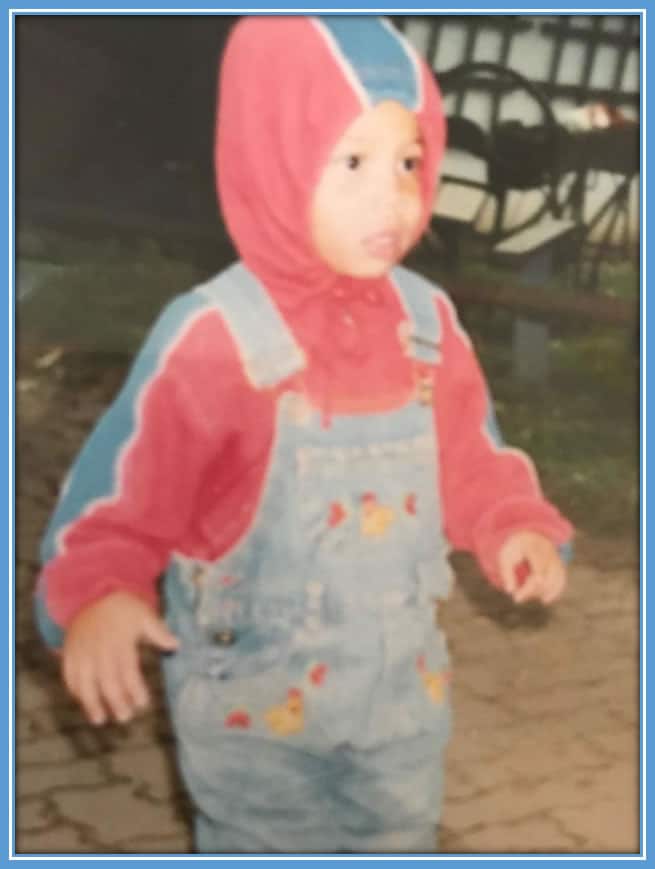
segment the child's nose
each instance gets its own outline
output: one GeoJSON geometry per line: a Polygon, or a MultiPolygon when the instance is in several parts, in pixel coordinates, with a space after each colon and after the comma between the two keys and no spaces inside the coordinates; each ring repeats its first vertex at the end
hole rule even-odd
{"type": "Polygon", "coordinates": [[[401,193],[402,188],[401,181],[394,167],[386,167],[380,170],[373,182],[371,192],[372,196],[375,200],[378,208],[384,208],[393,211],[397,206],[401,193]]]}

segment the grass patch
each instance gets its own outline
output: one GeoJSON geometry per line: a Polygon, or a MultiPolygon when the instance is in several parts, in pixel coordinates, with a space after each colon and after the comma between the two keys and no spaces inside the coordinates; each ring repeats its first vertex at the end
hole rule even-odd
{"type": "Polygon", "coordinates": [[[32,346],[62,345],[62,347],[132,355],[139,347],[145,334],[161,309],[172,297],[191,288],[202,277],[199,269],[191,263],[173,258],[163,253],[155,242],[146,240],[127,248],[112,240],[104,242],[82,241],[77,248],[71,239],[63,237],[56,258],[50,253],[47,260],[60,266],[52,273],[39,274],[38,267],[44,260],[24,259],[19,262],[19,272],[30,278],[30,268],[36,273],[30,293],[17,307],[17,321],[20,339],[32,346]]]}
{"type": "Polygon", "coordinates": [[[512,348],[512,311],[507,311],[489,320],[481,312],[467,309],[463,313],[489,381],[500,425],[507,443],[527,451],[537,464],[545,491],[578,527],[597,534],[630,534],[636,528],[639,500],[639,381],[636,355],[629,330],[597,325],[579,333],[563,330],[560,336],[555,329],[549,344],[550,373],[546,384],[526,383],[517,378],[513,371],[512,348]]]}

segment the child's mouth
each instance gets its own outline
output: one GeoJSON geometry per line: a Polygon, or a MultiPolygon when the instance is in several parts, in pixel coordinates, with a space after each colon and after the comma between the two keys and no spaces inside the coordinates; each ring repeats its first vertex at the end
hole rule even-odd
{"type": "Polygon", "coordinates": [[[362,243],[364,248],[368,254],[376,258],[388,261],[395,260],[400,252],[400,238],[398,232],[385,230],[385,231],[378,232],[364,238],[362,243]]]}

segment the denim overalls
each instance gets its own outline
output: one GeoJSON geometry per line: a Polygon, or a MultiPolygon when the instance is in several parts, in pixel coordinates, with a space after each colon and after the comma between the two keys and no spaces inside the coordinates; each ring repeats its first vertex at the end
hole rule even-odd
{"type": "MultiPolygon", "coordinates": [[[[411,272],[399,268],[392,274],[407,315],[403,339],[420,372],[415,399],[394,412],[332,417],[328,426],[300,392],[280,390],[271,458],[255,516],[245,535],[215,564],[174,556],[165,580],[167,618],[182,642],[180,651],[165,660],[167,687],[183,775],[197,808],[196,849],[203,852],[434,851],[442,785],[442,753],[450,728],[448,653],[444,637],[435,626],[434,601],[447,596],[451,577],[440,515],[436,435],[433,423],[431,370],[439,361],[439,324],[431,286],[411,272]]],[[[276,388],[304,367],[303,354],[265,291],[240,264],[197,290],[213,299],[229,328],[251,382],[260,389],[276,388]]]]}

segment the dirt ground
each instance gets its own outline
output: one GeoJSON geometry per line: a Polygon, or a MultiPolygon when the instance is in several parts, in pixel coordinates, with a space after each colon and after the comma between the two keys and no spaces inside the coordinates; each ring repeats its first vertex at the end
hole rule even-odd
{"type": "MultiPolygon", "coordinates": [[[[519,609],[485,584],[469,557],[457,556],[455,562],[459,583],[440,617],[449,633],[454,661],[455,732],[448,752],[447,785],[439,847],[446,852],[633,853],[639,851],[639,581],[636,536],[613,540],[595,538],[580,534],[568,594],[551,612],[533,604],[519,609]]],[[[188,808],[172,761],[171,736],[162,706],[156,664],[151,658],[146,665],[158,699],[153,710],[130,726],[95,730],[88,726],[61,689],[56,666],[40,644],[33,625],[31,599],[37,567],[37,546],[63,474],[82,439],[123,378],[123,358],[56,355],[19,365],[17,388],[17,456],[16,685],[16,852],[103,853],[185,852],[190,848],[188,808]]]]}

